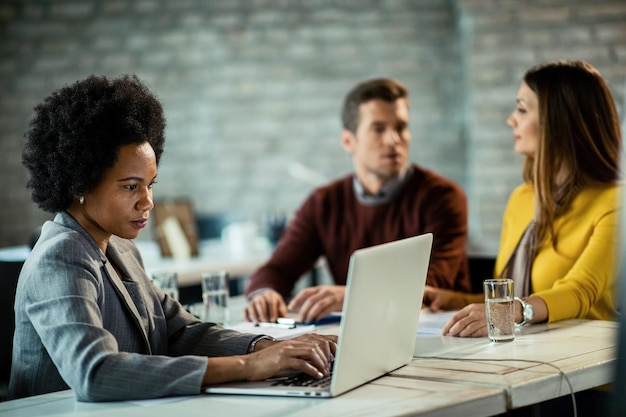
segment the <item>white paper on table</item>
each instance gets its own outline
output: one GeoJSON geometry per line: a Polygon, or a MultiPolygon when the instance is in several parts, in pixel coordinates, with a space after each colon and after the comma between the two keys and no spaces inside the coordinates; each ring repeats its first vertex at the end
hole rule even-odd
{"type": "Polygon", "coordinates": [[[290,329],[274,327],[267,327],[255,326],[255,324],[251,322],[243,322],[233,325],[226,326],[224,327],[244,333],[261,334],[268,335],[278,340],[283,340],[293,338],[304,334],[313,332],[315,329],[315,325],[299,325],[290,329]]]}
{"type": "Polygon", "coordinates": [[[449,311],[433,312],[426,308],[421,310],[419,322],[417,331],[417,335],[436,336],[441,336],[441,333],[444,326],[457,311],[449,311]]]}

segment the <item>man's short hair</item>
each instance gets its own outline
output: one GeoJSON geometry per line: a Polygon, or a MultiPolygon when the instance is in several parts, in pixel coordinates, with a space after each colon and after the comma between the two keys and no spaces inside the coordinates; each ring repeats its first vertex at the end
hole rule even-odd
{"type": "Polygon", "coordinates": [[[359,121],[359,109],[360,105],[374,99],[379,99],[391,103],[403,98],[408,100],[408,91],[405,86],[396,80],[385,78],[369,79],[358,84],[346,95],[341,115],[342,119],[343,128],[347,129],[356,134],[359,121]]]}

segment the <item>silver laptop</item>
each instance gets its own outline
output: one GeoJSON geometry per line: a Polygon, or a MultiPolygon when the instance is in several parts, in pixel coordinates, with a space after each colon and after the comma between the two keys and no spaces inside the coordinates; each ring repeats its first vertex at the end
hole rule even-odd
{"type": "MultiPolygon", "coordinates": [[[[334,397],[361,385],[409,363],[412,359],[432,243],[432,233],[354,251],[351,257],[339,333],[339,339],[332,374],[325,386],[285,385],[288,377],[283,375],[259,382],[241,382],[213,385],[204,389],[208,393],[315,397],[334,397]]],[[[316,380],[305,375],[311,382],[316,380]]]]}

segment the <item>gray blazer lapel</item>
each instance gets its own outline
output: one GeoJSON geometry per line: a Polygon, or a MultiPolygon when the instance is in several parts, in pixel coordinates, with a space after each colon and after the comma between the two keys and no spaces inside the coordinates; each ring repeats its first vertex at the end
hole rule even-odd
{"type": "MultiPolygon", "coordinates": [[[[148,351],[152,352],[148,337],[148,331],[143,324],[140,314],[126,288],[117,274],[112,264],[102,252],[90,235],[83,229],[73,217],[66,212],[60,212],[55,217],[54,221],[60,224],[76,231],[82,235],[95,253],[97,253],[103,263],[106,274],[106,278],[115,289],[121,300],[131,314],[137,326],[140,330],[148,351]]],[[[146,274],[142,265],[135,266],[135,260],[132,254],[126,253],[125,246],[125,240],[116,236],[111,236],[107,250],[107,256],[110,256],[122,270],[123,275],[131,278],[146,274]]]]}
{"type": "MultiPolygon", "coordinates": [[[[139,312],[126,288],[122,282],[111,262],[106,261],[104,264],[107,278],[118,294],[126,307],[131,313],[135,323],[140,330],[148,351],[152,354],[148,336],[148,329],[145,328],[139,312]]],[[[129,277],[131,277],[122,258],[123,257],[118,256],[118,251],[113,247],[109,246],[108,255],[114,258],[118,267],[122,269],[122,273],[129,277]]]]}

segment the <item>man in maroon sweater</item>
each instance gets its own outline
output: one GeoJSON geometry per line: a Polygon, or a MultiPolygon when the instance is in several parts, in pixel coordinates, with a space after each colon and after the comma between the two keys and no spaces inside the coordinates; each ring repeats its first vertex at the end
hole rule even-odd
{"type": "MultiPolygon", "coordinates": [[[[298,311],[298,321],[312,322],[342,308],[350,255],[358,249],[430,232],[435,236],[426,284],[436,287],[464,291],[470,291],[466,251],[467,237],[467,200],[461,187],[431,171],[408,162],[410,140],[408,92],[402,84],[390,79],[374,79],[359,84],[350,91],[345,100],[342,112],[343,127],[341,141],[343,148],[353,158],[354,174],[334,181],[313,191],[296,213],[278,244],[271,258],[252,275],[245,293],[249,300],[244,316],[251,321],[273,321],[291,311],[298,311]],[[296,282],[303,274],[312,269],[320,256],[324,256],[335,285],[323,285],[306,288],[295,296],[287,307],[285,300],[289,298],[296,282]]],[[[380,279],[394,280],[391,274],[380,279]]]]}

